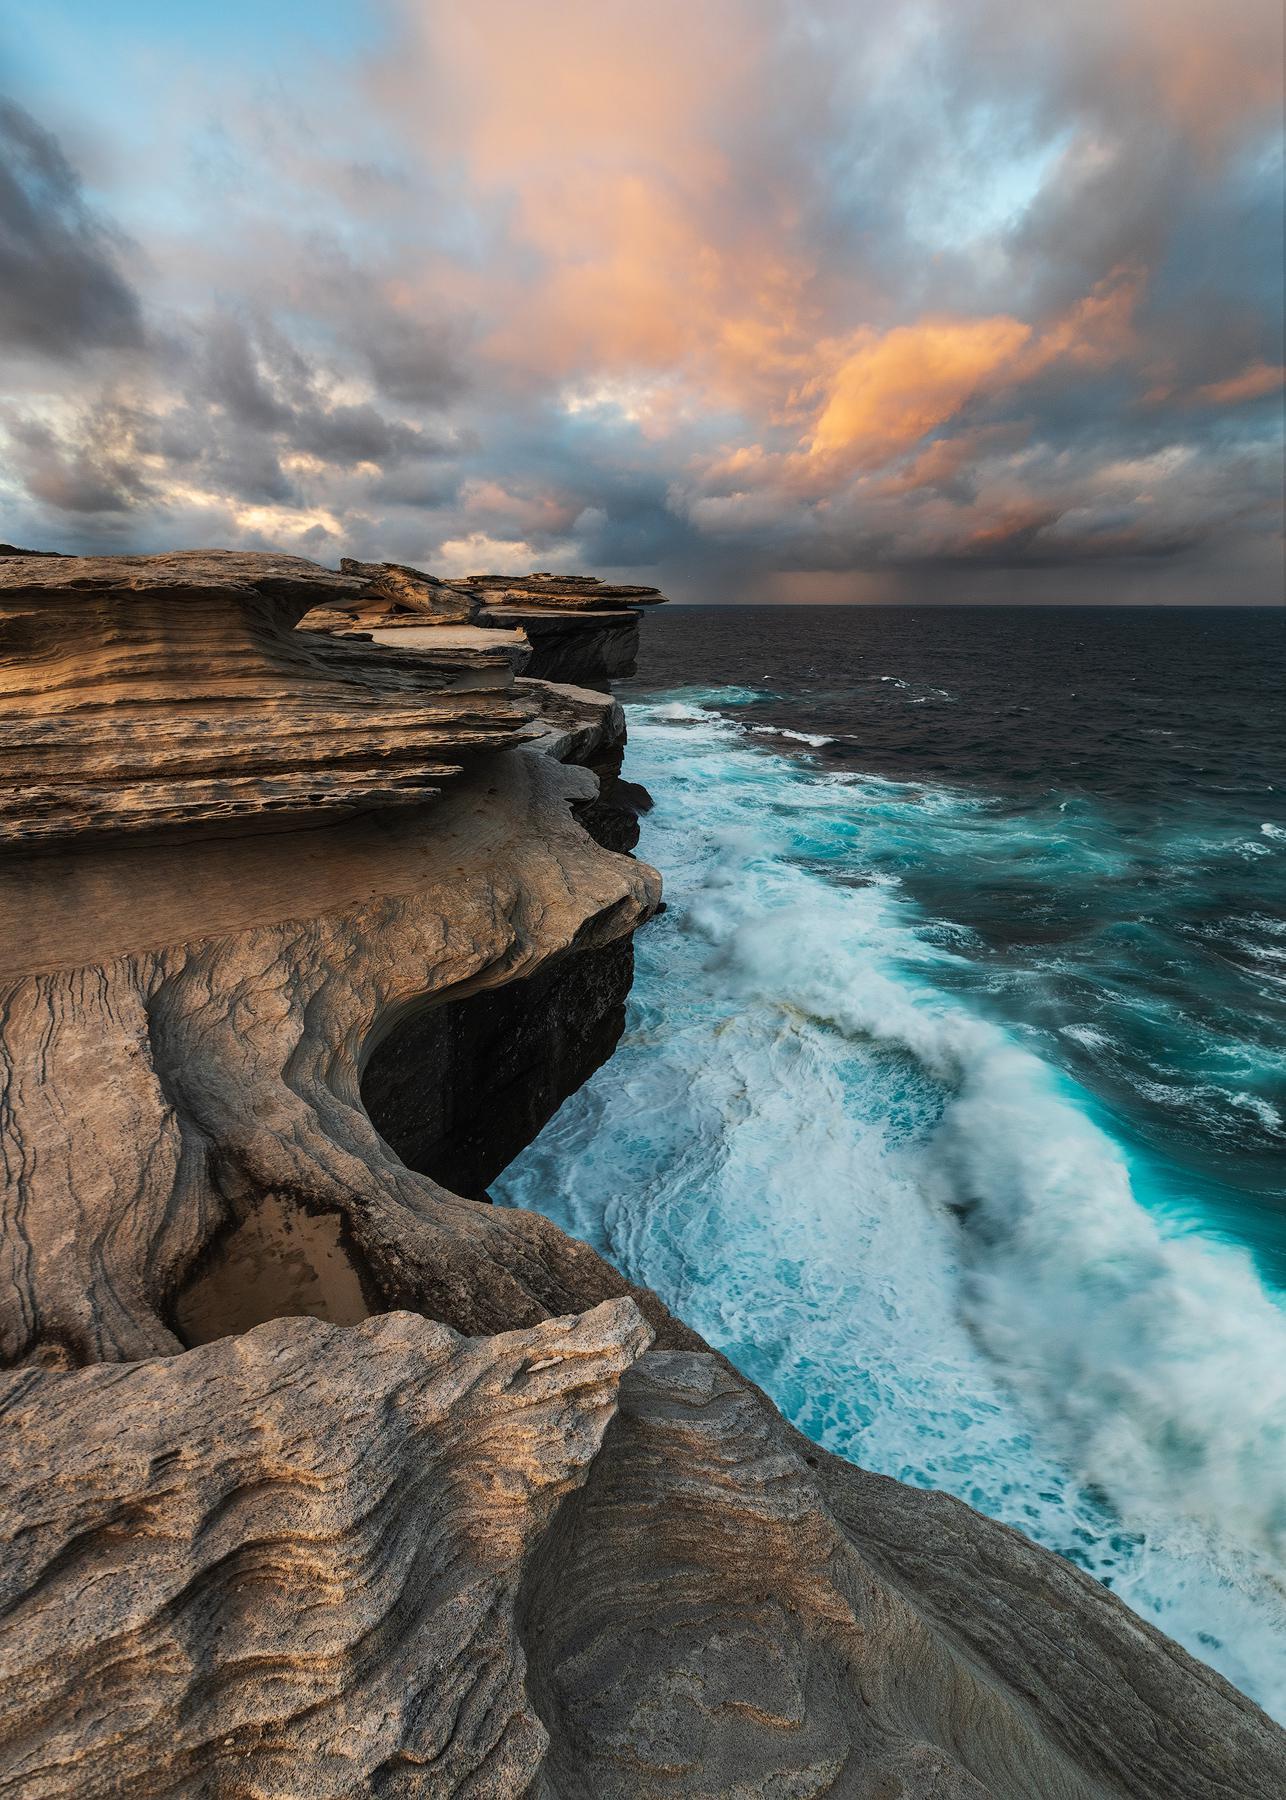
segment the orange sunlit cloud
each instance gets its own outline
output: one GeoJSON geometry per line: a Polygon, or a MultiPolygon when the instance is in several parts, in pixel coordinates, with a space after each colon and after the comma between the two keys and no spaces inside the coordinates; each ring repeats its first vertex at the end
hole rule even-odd
{"type": "Polygon", "coordinates": [[[1248,366],[1235,376],[1199,387],[1196,391],[1199,398],[1206,403],[1215,406],[1230,406],[1253,400],[1280,391],[1286,378],[1286,368],[1258,361],[1248,366]]]}
{"type": "Polygon", "coordinates": [[[934,320],[894,329],[881,337],[866,335],[846,358],[831,382],[808,447],[813,458],[841,458],[852,467],[875,467],[892,460],[960,411],[969,398],[1012,364],[1031,336],[1031,326],[1003,316],[970,321],[934,320]]]}

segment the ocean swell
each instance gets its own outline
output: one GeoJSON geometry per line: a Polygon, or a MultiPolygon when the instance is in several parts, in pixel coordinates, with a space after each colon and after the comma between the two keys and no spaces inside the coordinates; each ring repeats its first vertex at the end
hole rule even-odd
{"type": "Polygon", "coordinates": [[[1142,1204],[1129,1154],[1097,1122],[1088,1096],[1010,1030],[970,1008],[950,986],[970,944],[920,914],[891,875],[871,877],[875,844],[933,814],[987,814],[979,794],[820,772],[754,744],[696,694],[679,701],[631,712],[632,770],[656,796],[642,850],[666,871],[669,914],[642,933],[630,1025],[620,1050],[493,1188],[501,1203],[537,1207],[603,1249],[633,1278],[646,1282],[767,1389],[796,1423],[825,1446],[899,1479],[947,1489],[1078,1561],[1280,1716],[1286,1706],[1286,1317],[1245,1254],[1142,1204]]]}

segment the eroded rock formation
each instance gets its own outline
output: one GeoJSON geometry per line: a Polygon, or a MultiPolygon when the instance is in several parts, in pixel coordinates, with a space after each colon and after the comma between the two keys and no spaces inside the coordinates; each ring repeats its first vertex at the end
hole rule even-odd
{"type": "Polygon", "coordinates": [[[664,603],[665,597],[656,588],[602,583],[594,577],[541,574],[526,576],[475,575],[445,582],[407,565],[361,563],[345,558],[340,573],[355,585],[349,594],[332,596],[305,619],[305,627],[339,635],[366,635],[386,644],[437,650],[439,646],[427,633],[442,625],[486,628],[506,634],[514,666],[539,679],[601,687],[634,671],[639,645],[639,607],[664,603]]]}
{"type": "Polygon", "coordinates": [[[0,567],[0,844],[47,842],[186,826],[207,827],[420,803],[461,769],[462,759],[504,744],[535,712],[508,692],[512,663],[485,639],[439,664],[391,647],[358,650],[344,639],[291,629],[321,599],[332,606],[362,591],[362,583],[293,558],[202,551],[183,555],[116,558],[7,557],[0,567]]]}
{"type": "Polygon", "coordinates": [[[408,1313],[390,1313],[349,1330],[288,1318],[176,1357],[60,1373],[30,1370],[1,1379],[0,1477],[6,1508],[24,1521],[0,1565],[4,1620],[0,1677],[0,1791],[39,1800],[143,1794],[341,1796],[527,1792],[543,1761],[548,1739],[526,1685],[516,1606],[520,1580],[561,1499],[583,1479],[615,1407],[619,1379],[650,1337],[635,1307],[621,1300],[574,1318],[477,1340],[408,1313]]]}
{"type": "Polygon", "coordinates": [[[350,600],[372,579],[283,558],[125,559],[4,565],[4,836],[0,839],[0,1796],[847,1796],[1272,1800],[1286,1790],[1284,1738],[1250,1703],[1076,1570],[958,1503],[882,1480],[817,1451],[653,1297],[537,1215],[475,1202],[490,1175],[611,1045],[635,931],[659,900],[655,872],[605,846],[630,836],[612,794],[624,732],[610,698],[515,675],[510,647],[458,622],[398,627],[407,648],[351,634],[350,600]]]}
{"type": "Polygon", "coordinates": [[[513,605],[564,611],[586,610],[599,611],[662,604],[666,598],[655,587],[604,583],[597,577],[540,572],[527,576],[491,575],[473,575],[463,578],[461,585],[486,597],[489,605],[513,605]]]}
{"type": "Polygon", "coordinates": [[[633,673],[639,650],[639,608],[664,603],[665,597],[656,588],[603,583],[592,577],[537,574],[525,577],[474,575],[462,584],[486,603],[478,615],[479,623],[498,629],[522,632],[533,648],[529,674],[545,680],[601,685],[633,673]]]}
{"type": "Polygon", "coordinates": [[[380,617],[393,622],[411,616],[437,623],[472,623],[480,609],[478,599],[464,588],[452,585],[410,566],[390,563],[370,564],[342,558],[340,568],[342,574],[360,579],[367,583],[363,599],[356,611],[359,617],[380,617]]]}

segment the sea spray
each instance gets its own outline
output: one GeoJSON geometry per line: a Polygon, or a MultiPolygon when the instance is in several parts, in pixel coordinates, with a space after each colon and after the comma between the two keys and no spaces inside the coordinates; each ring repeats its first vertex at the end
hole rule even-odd
{"type": "Polygon", "coordinates": [[[904,1480],[945,1488],[1080,1562],[1268,1706],[1286,1710],[1283,1498],[1286,1494],[1286,1320],[1244,1254],[1175,1229],[1138,1202],[1128,1155],[1101,1129],[1077,1086],[950,989],[963,952],[887,878],[867,880],[876,839],[913,828],[916,815],[987,814],[985,796],[876,780],[833,778],[756,746],[693,695],[632,717],[632,770],[656,795],[642,850],[666,870],[670,913],[642,935],[630,1028],[618,1053],[497,1185],[498,1200],[545,1209],[648,1284],[767,1388],[801,1428],[835,1451],[904,1480]]]}

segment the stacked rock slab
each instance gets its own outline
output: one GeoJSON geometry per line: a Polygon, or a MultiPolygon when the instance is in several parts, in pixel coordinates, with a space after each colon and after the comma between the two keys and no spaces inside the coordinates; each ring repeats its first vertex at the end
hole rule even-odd
{"type": "Polygon", "coordinates": [[[459,584],[486,602],[479,621],[501,630],[522,630],[532,645],[533,659],[528,672],[537,678],[596,686],[629,676],[635,669],[640,642],[638,608],[666,603],[665,596],[653,587],[604,583],[593,577],[537,573],[529,576],[473,575],[459,584]]]}
{"type": "MultiPolygon", "coordinates": [[[[21,574],[5,664],[25,757],[38,718],[89,802],[63,803],[58,833],[31,830],[12,782],[0,866],[0,1082],[5,1181],[0,1202],[0,1796],[537,1796],[856,1796],[1275,1800],[1286,1788],[1284,1739],[1256,1708],[1068,1564],[954,1502],[866,1474],[814,1448],[652,1296],[540,1216],[466,1201],[402,1161],[379,1134],[378,1048],[422,1011],[507,992],[543,1007],[577,957],[621,946],[658,904],[656,873],[595,841],[580,824],[597,797],[591,766],[620,749],[620,710],[599,696],[496,674],[490,748],[448,755],[440,713],[461,672],[383,645],[288,629],[347,579],[287,558],[242,558],[216,582],[201,560],[141,588],[136,566],[57,564],[62,584],[21,574]],[[276,720],[325,718],[337,744],[360,719],[396,743],[461,770],[433,799],[349,788],[347,806],[271,808],[276,720]],[[243,757],[242,805],[210,822],[149,763],[133,779],[158,793],[111,815],[115,764],[94,765],[83,724],[115,719],[132,769],[146,742],[216,744],[225,780],[243,757]]],[[[472,1078],[484,1107],[491,1066],[423,1068],[425,1088],[472,1078]]],[[[440,1060],[487,1038],[439,1033],[440,1060]]]]}
{"type": "Polygon", "coordinates": [[[364,633],[381,642],[434,647],[424,632],[441,625],[488,628],[503,633],[516,652],[514,662],[534,678],[600,687],[634,672],[639,646],[639,608],[664,603],[666,597],[653,587],[604,583],[593,577],[539,573],[526,576],[474,575],[445,582],[407,565],[360,563],[345,558],[340,573],[360,584],[359,591],[316,610],[303,622],[310,628],[345,635],[364,633]]]}

